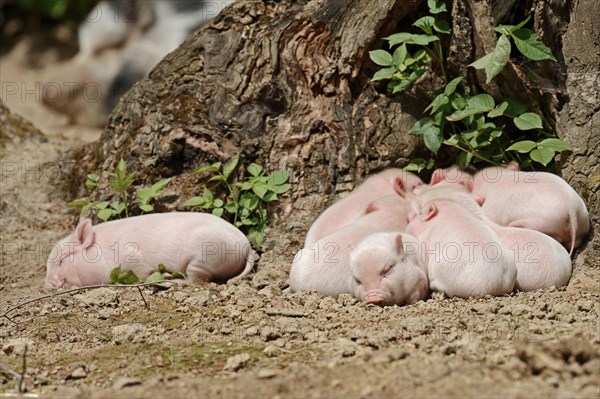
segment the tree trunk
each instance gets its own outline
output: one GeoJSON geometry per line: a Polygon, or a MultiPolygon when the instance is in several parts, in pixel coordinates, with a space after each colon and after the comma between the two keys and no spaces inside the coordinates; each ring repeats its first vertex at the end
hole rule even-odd
{"type": "MultiPolygon", "coordinates": [[[[99,141],[71,151],[66,159],[80,164],[79,173],[65,183],[71,196],[82,196],[85,174],[98,171],[106,174],[114,169],[121,158],[127,161],[129,169],[138,171],[136,183],[149,184],[163,177],[175,177],[170,186],[178,195],[167,196],[166,208],[174,209],[186,199],[201,192],[202,178],[189,173],[197,166],[239,156],[241,166],[256,161],[271,170],[286,168],[290,173],[293,187],[290,197],[281,201],[288,224],[306,230],[314,217],[339,193],[350,189],[372,171],[391,166],[405,166],[410,159],[423,154],[423,147],[417,137],[409,134],[410,129],[430,100],[428,95],[442,84],[435,73],[425,74],[408,94],[395,98],[380,95],[385,86],[369,82],[375,68],[369,58],[368,51],[383,47],[382,37],[408,28],[428,8],[425,0],[315,0],[306,2],[239,0],[198,31],[154,68],[149,77],[137,84],[123,97],[112,113],[104,133],[99,141]]],[[[465,87],[497,96],[515,96],[543,115],[546,126],[556,126],[560,110],[559,132],[577,147],[575,156],[566,169],[582,171],[578,166],[592,156],[587,170],[598,167],[598,130],[582,128],[597,119],[597,101],[587,104],[591,112],[578,119],[571,114],[578,112],[564,101],[576,101],[570,91],[580,86],[569,68],[578,69],[589,51],[577,41],[581,27],[569,25],[569,19],[588,21],[591,41],[598,37],[591,13],[596,12],[593,0],[571,1],[564,7],[559,0],[538,2],[534,18],[537,30],[559,59],[558,67],[545,72],[560,87],[566,86],[567,93],[548,93],[527,83],[521,76],[519,66],[510,64],[495,82],[486,86],[484,75],[466,66],[494,48],[496,37],[493,24],[520,22],[525,16],[522,2],[511,0],[455,0],[450,7],[453,30],[447,62],[453,75],[467,77],[465,87]],[[563,49],[560,40],[564,31],[570,47],[563,49]],[[579,144],[593,141],[597,144],[591,148],[579,144]],[[570,127],[583,126],[578,134],[570,127]]],[[[591,211],[598,211],[598,187],[590,191],[591,211]]],[[[597,100],[597,80],[588,80],[587,92],[597,100]]],[[[100,199],[109,195],[106,186],[100,186],[94,195],[100,199]]],[[[598,72],[597,50],[596,58],[590,61],[589,73],[598,72]]],[[[581,190],[584,175],[569,178],[581,190]]]]}

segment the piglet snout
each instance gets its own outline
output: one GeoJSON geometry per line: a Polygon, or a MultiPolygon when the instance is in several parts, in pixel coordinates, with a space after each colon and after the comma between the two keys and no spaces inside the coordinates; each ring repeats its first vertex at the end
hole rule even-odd
{"type": "Polygon", "coordinates": [[[386,300],[388,296],[386,293],[381,290],[370,290],[365,294],[364,299],[364,301],[370,304],[381,305],[385,304],[386,300]]]}

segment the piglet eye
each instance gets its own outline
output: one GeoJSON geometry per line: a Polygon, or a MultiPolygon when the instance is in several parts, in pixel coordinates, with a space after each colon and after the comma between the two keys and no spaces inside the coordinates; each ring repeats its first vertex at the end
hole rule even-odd
{"type": "Polygon", "coordinates": [[[354,277],[354,280],[357,285],[362,285],[362,283],[358,278],[354,277]]]}
{"type": "Polygon", "coordinates": [[[385,277],[390,274],[391,271],[394,266],[394,264],[391,264],[385,267],[385,268],[381,270],[380,275],[383,277],[385,277]]]}
{"type": "Polygon", "coordinates": [[[64,254],[60,256],[57,262],[58,267],[62,266],[63,261],[68,257],[68,254],[64,254]]]}

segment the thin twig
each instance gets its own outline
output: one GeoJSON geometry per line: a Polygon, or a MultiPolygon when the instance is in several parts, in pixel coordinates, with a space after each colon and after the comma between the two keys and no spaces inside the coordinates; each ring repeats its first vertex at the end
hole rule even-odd
{"type": "Polygon", "coordinates": [[[25,342],[23,354],[22,359],[23,357],[22,367],[22,371],[19,382],[19,393],[22,394],[26,392],[26,388],[24,384],[25,377],[26,371],[26,358],[28,347],[28,346],[25,342]]]}
{"type": "Polygon", "coordinates": [[[131,285],[111,284],[105,284],[84,286],[56,293],[46,295],[25,301],[9,309],[2,314],[1,317],[4,317],[13,322],[14,322],[11,318],[6,316],[11,312],[31,303],[35,302],[49,298],[67,294],[75,292],[79,292],[85,290],[107,287],[105,288],[124,288],[143,287],[148,286],[159,285],[165,281],[158,281],[160,282],[155,282],[135,284],[131,285]]]}
{"type": "Polygon", "coordinates": [[[142,298],[144,303],[147,310],[150,310],[150,308],[143,294],[142,290],[140,286],[137,287],[140,294],[142,298]]]}

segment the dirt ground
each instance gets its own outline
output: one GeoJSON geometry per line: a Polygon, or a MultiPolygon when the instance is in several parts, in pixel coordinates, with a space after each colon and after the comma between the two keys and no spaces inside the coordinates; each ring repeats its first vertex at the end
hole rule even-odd
{"type": "MultiPolygon", "coordinates": [[[[304,230],[283,224],[267,232],[267,247],[250,276],[237,284],[176,287],[156,292],[149,288],[103,288],[45,298],[8,312],[12,306],[53,292],[42,289],[49,247],[73,229],[78,215],[66,208],[64,199],[53,188],[63,172],[54,163],[66,149],[97,137],[98,131],[72,126],[58,116],[46,114],[35,104],[6,101],[11,109],[32,120],[48,133],[47,142],[32,140],[8,146],[2,153],[0,216],[2,250],[0,268],[0,366],[20,374],[26,361],[23,383],[29,397],[129,398],[146,397],[390,397],[561,397],[600,398],[600,261],[587,250],[577,256],[569,285],[564,288],[478,299],[430,299],[410,306],[382,308],[358,302],[350,295],[331,298],[312,293],[289,293],[288,275],[293,255],[302,245],[304,230]]],[[[19,56],[13,53],[2,61],[3,79],[34,79],[36,73],[20,69],[19,56]]],[[[19,378],[0,367],[0,397],[17,397],[19,378]]]]}

